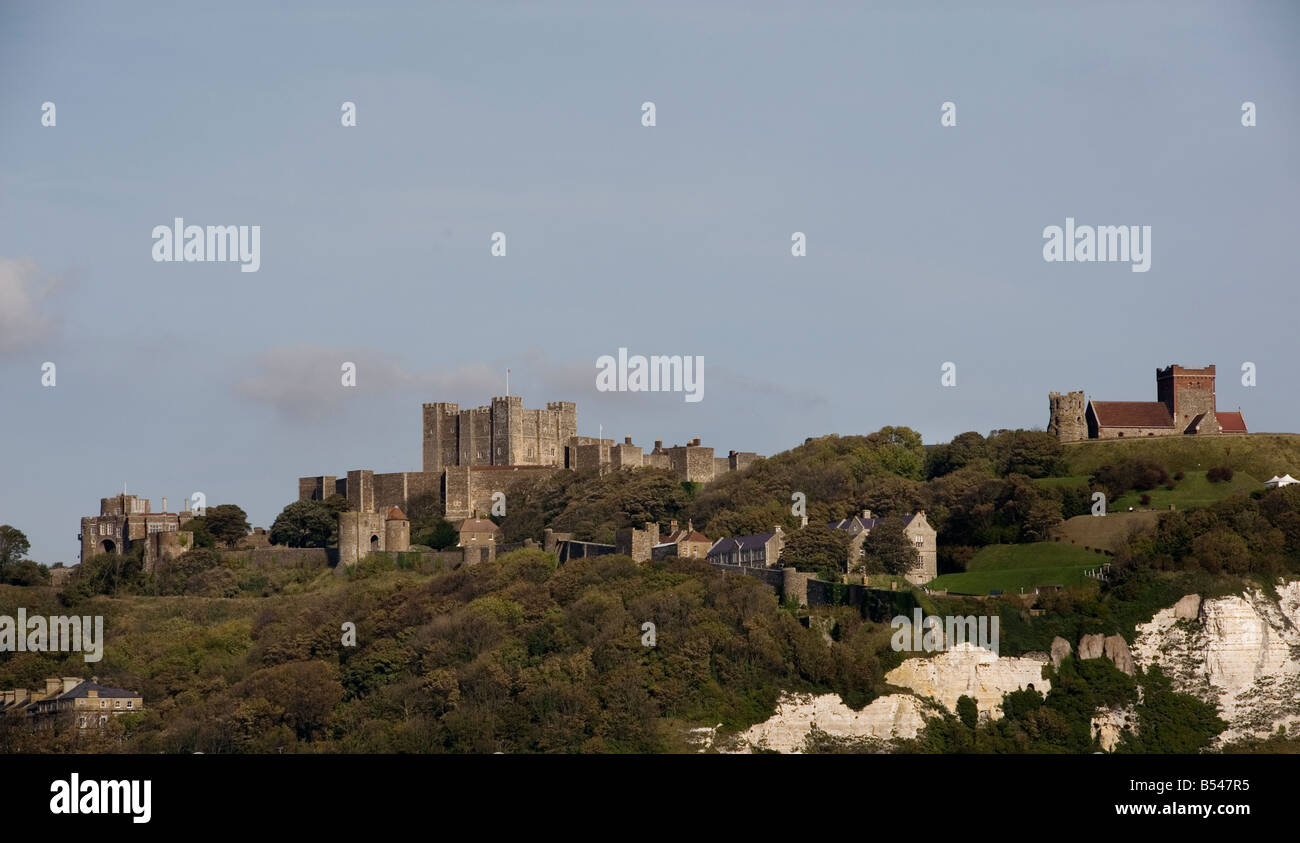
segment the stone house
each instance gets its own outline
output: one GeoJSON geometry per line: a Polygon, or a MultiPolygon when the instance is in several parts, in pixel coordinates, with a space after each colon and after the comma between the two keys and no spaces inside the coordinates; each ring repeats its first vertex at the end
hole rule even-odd
{"type": "Polygon", "coordinates": [[[739,537],[731,537],[718,540],[708,551],[706,557],[709,563],[750,567],[764,567],[771,568],[777,566],[784,543],[784,532],[778,524],[773,532],[739,537]]]}
{"type": "MultiPolygon", "coordinates": [[[[928,582],[937,576],[937,531],[929,524],[924,509],[904,518],[905,532],[918,552],[920,564],[905,576],[908,581],[918,585],[928,582]]],[[[850,545],[846,562],[848,570],[852,571],[860,567],[863,561],[863,545],[872,528],[879,524],[882,518],[873,516],[871,510],[863,509],[861,514],[829,524],[832,529],[844,530],[850,534],[850,545]]]]}
{"type": "Polygon", "coordinates": [[[693,525],[689,520],[686,529],[680,529],[676,520],[670,521],[669,533],[653,550],[652,556],[657,559],[672,556],[686,558],[705,559],[713,543],[704,535],[693,529],[693,525]]]}
{"type": "Polygon", "coordinates": [[[78,677],[48,677],[44,689],[7,689],[0,692],[0,715],[25,717],[30,724],[37,728],[48,728],[57,724],[74,725],[80,729],[93,729],[105,726],[110,718],[131,712],[144,710],[143,697],[137,692],[104,686],[93,677],[88,681],[78,677]]]}

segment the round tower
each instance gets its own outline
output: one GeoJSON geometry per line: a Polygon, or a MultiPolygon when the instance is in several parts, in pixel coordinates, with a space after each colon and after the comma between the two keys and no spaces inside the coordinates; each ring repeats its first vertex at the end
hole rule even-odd
{"type": "Polygon", "coordinates": [[[1086,409],[1085,395],[1083,391],[1075,391],[1063,394],[1056,392],[1049,393],[1049,402],[1050,414],[1047,432],[1057,436],[1063,442],[1081,441],[1088,438],[1088,429],[1085,415],[1086,409]]]}

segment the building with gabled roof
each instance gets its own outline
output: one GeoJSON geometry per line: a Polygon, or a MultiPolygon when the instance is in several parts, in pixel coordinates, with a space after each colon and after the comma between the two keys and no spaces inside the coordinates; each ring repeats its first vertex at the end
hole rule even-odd
{"type": "Polygon", "coordinates": [[[1216,404],[1214,364],[1200,369],[1171,365],[1156,371],[1157,401],[1087,401],[1083,391],[1049,394],[1050,417],[1047,430],[1065,442],[1087,439],[1140,438],[1181,434],[1194,435],[1229,433],[1249,433],[1242,412],[1217,411],[1216,404]]]}

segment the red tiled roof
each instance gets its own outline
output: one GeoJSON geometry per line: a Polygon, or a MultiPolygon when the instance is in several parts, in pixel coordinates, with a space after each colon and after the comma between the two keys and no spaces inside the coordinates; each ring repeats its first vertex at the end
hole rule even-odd
{"type": "Polygon", "coordinates": [[[494,522],[484,519],[466,519],[458,526],[458,532],[497,532],[500,528],[494,522]]]}
{"type": "Polygon", "coordinates": [[[404,521],[408,519],[399,507],[393,506],[387,512],[386,520],[393,520],[404,521]]]}
{"type": "Polygon", "coordinates": [[[1230,412],[1216,411],[1215,415],[1221,427],[1224,432],[1239,432],[1243,433],[1248,432],[1242,413],[1238,412],[1230,412]]]}
{"type": "Polygon", "coordinates": [[[1135,402],[1093,401],[1090,404],[1099,427],[1163,427],[1172,428],[1174,424],[1166,405],[1161,402],[1135,402]]]}

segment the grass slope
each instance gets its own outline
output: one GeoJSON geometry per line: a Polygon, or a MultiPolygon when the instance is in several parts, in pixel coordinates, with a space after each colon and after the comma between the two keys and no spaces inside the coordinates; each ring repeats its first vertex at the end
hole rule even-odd
{"type": "Polygon", "coordinates": [[[1084,575],[1085,571],[1097,567],[1106,561],[1106,557],[1069,545],[1049,542],[1017,545],[993,545],[983,548],[971,559],[966,572],[941,575],[927,585],[933,589],[946,589],[952,593],[982,595],[994,589],[1012,593],[1042,585],[1083,585],[1094,581],[1084,575]]]}
{"type": "Polygon", "coordinates": [[[1262,480],[1288,472],[1295,474],[1300,465],[1300,434],[1249,434],[1247,435],[1175,436],[1111,440],[1092,440],[1066,444],[1064,458],[1070,475],[1089,476],[1101,466],[1128,457],[1149,457],[1161,463],[1170,473],[1204,471],[1216,466],[1227,466],[1262,480]]]}

